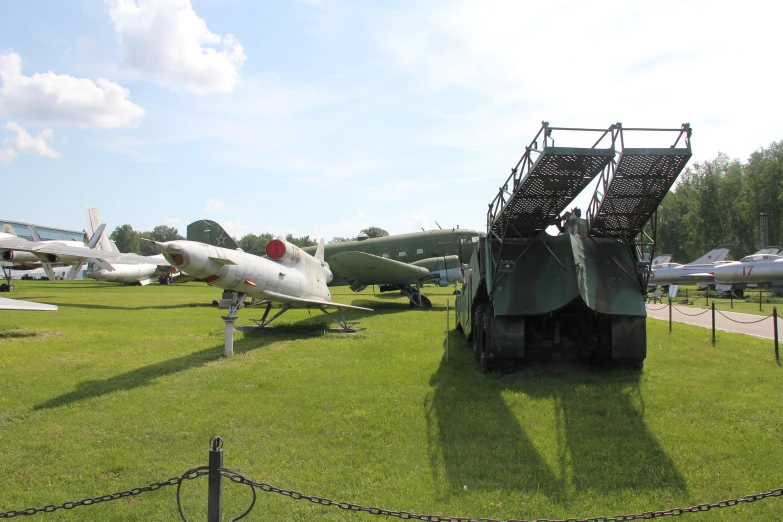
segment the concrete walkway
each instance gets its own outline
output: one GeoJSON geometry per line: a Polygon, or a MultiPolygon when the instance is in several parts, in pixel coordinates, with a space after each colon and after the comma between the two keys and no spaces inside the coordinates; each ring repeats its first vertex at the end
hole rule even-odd
{"type": "MultiPolygon", "coordinates": [[[[716,309],[715,314],[716,330],[749,335],[761,338],[774,339],[774,327],[771,312],[769,318],[759,315],[725,311],[716,309]]],[[[672,305],[672,321],[711,329],[712,323],[711,310],[688,306],[672,305]]],[[[669,304],[651,304],[647,303],[647,313],[650,318],[668,321],[669,317],[669,304]]],[[[783,320],[778,316],[778,339],[783,338],[783,320]]]]}

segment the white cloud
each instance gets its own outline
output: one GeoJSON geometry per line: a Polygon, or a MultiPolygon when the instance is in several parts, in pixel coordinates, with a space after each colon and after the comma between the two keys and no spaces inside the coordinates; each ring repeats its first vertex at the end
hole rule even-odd
{"type": "Polygon", "coordinates": [[[357,210],[357,214],[362,220],[366,219],[366,217],[363,211],[361,210],[357,210]]]}
{"type": "Polygon", "coordinates": [[[228,219],[227,221],[223,221],[219,224],[233,237],[237,237],[238,238],[244,235],[249,229],[248,225],[243,224],[241,220],[232,221],[228,219]]]}
{"type": "Polygon", "coordinates": [[[428,216],[425,212],[420,210],[420,211],[413,212],[399,216],[399,221],[411,229],[416,229],[423,228],[426,230],[430,230],[430,220],[428,216]]]}
{"type": "Polygon", "coordinates": [[[95,81],[88,79],[56,74],[51,71],[44,73],[36,73],[31,76],[24,76],[21,71],[21,57],[14,52],[0,54],[0,79],[2,83],[0,90],[0,115],[38,123],[49,124],[75,125],[85,127],[103,127],[107,128],[127,126],[136,122],[144,115],[144,110],[129,101],[129,91],[121,86],[108,80],[100,78],[95,81]]]}
{"type": "Polygon", "coordinates": [[[8,122],[5,127],[11,131],[16,132],[16,136],[3,140],[8,147],[0,150],[0,163],[8,163],[12,161],[20,154],[32,154],[56,159],[62,156],[59,152],[54,151],[47,142],[51,140],[53,133],[52,129],[43,129],[37,136],[33,137],[23,128],[19,125],[13,122],[8,122]]]}
{"type": "Polygon", "coordinates": [[[205,211],[214,211],[235,210],[236,207],[228,205],[221,200],[216,198],[210,198],[207,202],[206,206],[204,208],[205,211]]]}
{"type": "Polygon", "coordinates": [[[166,222],[170,225],[174,225],[180,223],[180,218],[175,217],[173,218],[166,218],[166,222]]]}
{"type": "Polygon", "coordinates": [[[205,21],[196,14],[189,0],[111,0],[110,16],[123,51],[127,65],[163,85],[174,88],[183,88],[197,94],[231,92],[240,80],[239,72],[246,59],[242,45],[230,33],[222,36],[210,32],[205,21]]]}

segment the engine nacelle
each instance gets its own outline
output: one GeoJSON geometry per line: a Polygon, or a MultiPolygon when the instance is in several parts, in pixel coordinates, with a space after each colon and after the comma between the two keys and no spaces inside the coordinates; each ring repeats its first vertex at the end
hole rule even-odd
{"type": "Polygon", "coordinates": [[[419,266],[428,269],[435,277],[432,279],[437,279],[439,286],[446,286],[452,283],[462,281],[462,269],[460,260],[458,255],[449,255],[451,256],[429,258],[414,262],[413,265],[419,266]]]}
{"type": "Polygon", "coordinates": [[[33,263],[37,263],[41,260],[34,254],[29,252],[19,251],[15,251],[8,250],[0,252],[0,259],[17,264],[21,265],[33,263]]]}
{"type": "Polygon", "coordinates": [[[274,239],[266,245],[265,252],[269,259],[288,266],[292,266],[298,264],[302,257],[302,253],[300,249],[294,245],[286,241],[278,239],[274,239]]]}

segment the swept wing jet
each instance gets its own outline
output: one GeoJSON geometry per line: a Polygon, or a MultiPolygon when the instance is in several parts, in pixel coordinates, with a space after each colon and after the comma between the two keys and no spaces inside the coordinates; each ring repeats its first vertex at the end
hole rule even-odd
{"type": "Polygon", "coordinates": [[[178,240],[166,242],[157,242],[145,239],[157,245],[171,265],[214,286],[235,292],[227,319],[233,319],[238,309],[247,296],[262,299],[267,305],[262,320],[256,321],[262,329],[291,308],[315,308],[327,315],[345,331],[350,331],[351,327],[341,311],[345,308],[372,311],[367,308],[332,302],[327,284],[334,278],[329,266],[324,260],[323,239],[313,257],[286,241],[276,239],[267,244],[265,257],[188,240],[178,240]],[[281,310],[269,319],[267,318],[274,302],[283,304],[281,310]],[[329,313],[326,308],[338,308],[340,319],[329,313]]]}
{"type": "MultiPolygon", "coordinates": [[[[333,273],[333,279],[328,286],[349,286],[353,291],[358,292],[370,285],[379,285],[380,292],[398,290],[408,297],[413,308],[431,308],[431,301],[421,293],[421,284],[430,283],[445,286],[462,280],[463,266],[470,258],[477,243],[484,232],[459,228],[434,230],[375,238],[360,237],[356,240],[325,245],[324,256],[333,273]]],[[[199,231],[205,227],[213,237],[230,237],[217,223],[207,220],[200,220],[188,226],[188,239],[216,244],[199,231]]],[[[316,247],[304,247],[302,251],[312,254],[316,251],[316,247]]]]}
{"type": "Polygon", "coordinates": [[[728,248],[718,248],[711,251],[694,261],[688,264],[664,263],[652,266],[648,286],[649,287],[677,285],[689,282],[712,281],[712,277],[705,275],[719,264],[724,262],[729,253],[728,248]]]}
{"type": "Polygon", "coordinates": [[[722,294],[732,293],[741,299],[744,295],[744,289],[749,286],[765,283],[776,283],[783,282],[783,256],[777,255],[779,248],[768,248],[743,258],[739,261],[722,264],[713,267],[710,274],[714,279],[716,290],[722,294]]]}

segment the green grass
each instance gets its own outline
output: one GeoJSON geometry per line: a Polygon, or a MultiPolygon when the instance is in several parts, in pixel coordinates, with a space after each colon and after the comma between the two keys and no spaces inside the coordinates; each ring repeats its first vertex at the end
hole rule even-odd
{"type": "MultiPolygon", "coordinates": [[[[398,294],[373,297],[371,288],[356,296],[346,288],[334,288],[334,300],[376,308],[376,313],[350,312],[363,329],[355,334],[324,333],[326,317],[297,310],[282,317],[288,324],[263,333],[235,334],[235,357],[223,359],[223,312],[208,305],[220,292],[202,285],[127,287],[91,282],[19,282],[15,296],[60,305],[54,313],[0,312],[0,511],[52,504],[147,485],[207,463],[209,437],[216,434],[225,439],[225,464],[254,480],[333,499],[420,513],[495,518],[581,517],[664,509],[742,496],[783,486],[783,416],[780,405],[783,370],[771,357],[767,341],[724,333],[713,347],[700,329],[681,325],[670,335],[664,322],[648,320],[648,357],[643,372],[570,370],[557,375],[532,369],[485,376],[475,370],[461,332],[449,331],[449,359],[445,361],[446,299],[453,303],[451,289],[427,289],[435,309],[412,312],[398,294]]],[[[127,499],[38,516],[45,520],[178,520],[173,487],[127,499]]],[[[369,515],[350,513],[261,492],[258,506],[246,520],[379,520],[369,515]]],[[[777,498],[688,517],[697,520],[783,520],[783,499],[777,498]]],[[[205,519],[206,478],[184,485],[184,506],[192,521],[205,519]]],[[[250,498],[242,487],[227,483],[224,512],[237,516],[250,498]]],[[[242,310],[238,326],[261,312],[242,310]]]]}

